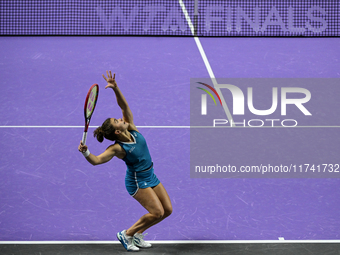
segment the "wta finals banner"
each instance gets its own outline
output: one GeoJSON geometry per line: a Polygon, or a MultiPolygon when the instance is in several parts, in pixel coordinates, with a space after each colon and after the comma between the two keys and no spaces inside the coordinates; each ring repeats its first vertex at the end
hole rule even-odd
{"type": "Polygon", "coordinates": [[[190,104],[190,173],[192,178],[340,178],[339,143],[338,145],[340,111],[338,96],[340,92],[340,79],[303,78],[293,79],[286,78],[222,79],[198,79],[191,79],[190,104]]]}
{"type": "Polygon", "coordinates": [[[299,0],[294,1],[286,0],[247,0],[243,1],[229,0],[180,0],[176,1],[160,0],[126,0],[122,1],[104,0],[14,0],[0,1],[0,20],[1,24],[0,35],[134,35],[217,36],[339,36],[339,0],[315,0],[311,1],[299,0]]]}

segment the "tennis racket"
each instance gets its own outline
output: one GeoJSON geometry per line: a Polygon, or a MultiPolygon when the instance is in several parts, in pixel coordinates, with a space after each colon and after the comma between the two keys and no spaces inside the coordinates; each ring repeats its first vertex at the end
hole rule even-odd
{"type": "Polygon", "coordinates": [[[97,102],[99,92],[99,88],[98,84],[93,84],[89,90],[86,97],[84,108],[85,126],[83,135],[82,142],[84,145],[86,144],[87,134],[89,124],[97,102]]]}

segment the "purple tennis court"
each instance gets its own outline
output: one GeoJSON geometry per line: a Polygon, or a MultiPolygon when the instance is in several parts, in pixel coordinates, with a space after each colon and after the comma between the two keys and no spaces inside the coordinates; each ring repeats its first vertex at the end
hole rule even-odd
{"type": "Polygon", "coordinates": [[[2,254],[18,254],[23,251],[53,254],[58,251],[73,254],[119,254],[126,251],[116,240],[116,233],[130,226],[147,211],[127,193],[124,184],[126,165],[116,158],[105,164],[94,167],[88,163],[77,149],[84,127],[83,107],[86,93],[92,84],[98,83],[100,88],[98,102],[91,120],[87,144],[92,154],[99,155],[110,145],[109,140],[99,144],[91,134],[107,117],[121,118],[122,114],[112,90],[105,90],[106,83],[102,76],[109,69],[116,74],[116,80],[134,115],[134,122],[147,141],[154,165],[155,173],[169,193],[173,208],[171,216],[148,230],[147,238],[155,247],[141,253],[188,254],[247,254],[245,244],[257,254],[269,254],[267,248],[282,252],[293,250],[302,254],[339,254],[339,175],[336,168],[332,177],[291,178],[235,178],[228,176],[192,178],[193,151],[192,142],[204,148],[206,154],[194,156],[203,161],[212,155],[219,155],[227,162],[238,164],[283,163],[339,166],[339,99],[340,55],[339,38],[324,37],[320,38],[208,37],[64,36],[4,36],[0,38],[1,84],[4,99],[0,104],[3,110],[0,119],[0,192],[0,250],[2,254]],[[313,119],[303,118],[295,111],[289,118],[300,118],[302,127],[276,128],[235,128],[217,129],[216,134],[227,134],[228,145],[222,146],[224,153],[216,154],[206,138],[196,141],[205,131],[192,125],[191,79],[211,80],[210,67],[217,79],[255,78],[286,79],[313,79],[321,81],[308,88],[312,95],[310,102],[305,107],[312,112],[313,119]],[[70,251],[55,245],[69,243],[70,251]],[[309,253],[302,253],[309,249],[314,249],[309,253]]]}

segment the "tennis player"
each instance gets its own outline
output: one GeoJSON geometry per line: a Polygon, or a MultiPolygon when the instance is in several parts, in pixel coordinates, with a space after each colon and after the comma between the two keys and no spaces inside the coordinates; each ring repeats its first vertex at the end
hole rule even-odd
{"type": "Polygon", "coordinates": [[[126,188],[130,195],[136,199],[148,212],[129,228],[117,233],[117,237],[127,251],[137,251],[141,248],[148,248],[152,246],[150,243],[145,241],[143,234],[145,230],[158,223],[167,217],[172,213],[172,207],[170,199],[164,187],[160,182],[154,173],[153,163],[146,143],[145,139],[136,127],[133,121],[133,115],[124,96],[118,87],[115,78],[115,73],[112,77],[111,71],[107,72],[107,79],[105,75],[103,76],[107,83],[105,88],[111,88],[114,92],[116,96],[117,102],[122,111],[123,117],[119,119],[111,118],[106,119],[103,124],[94,131],[94,135],[100,143],[105,139],[116,142],[110,146],[101,154],[97,156],[90,153],[87,146],[80,143],[78,150],[83,153],[87,161],[93,165],[103,164],[109,161],[114,157],[121,159],[126,162],[127,168],[125,182],[126,188]]]}

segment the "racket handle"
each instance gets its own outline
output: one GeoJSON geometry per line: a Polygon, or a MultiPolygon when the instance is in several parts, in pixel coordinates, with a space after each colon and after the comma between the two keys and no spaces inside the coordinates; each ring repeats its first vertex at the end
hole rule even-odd
{"type": "Polygon", "coordinates": [[[87,132],[83,132],[82,142],[84,146],[86,144],[87,134],[87,132]]]}

